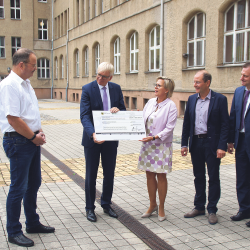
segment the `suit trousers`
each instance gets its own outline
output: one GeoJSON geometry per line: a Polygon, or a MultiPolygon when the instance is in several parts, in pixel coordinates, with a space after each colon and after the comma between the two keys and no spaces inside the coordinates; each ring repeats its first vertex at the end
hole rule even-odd
{"type": "Polygon", "coordinates": [[[246,148],[247,147],[244,133],[240,133],[239,135],[239,139],[235,154],[236,160],[236,182],[237,196],[240,209],[238,210],[241,212],[250,212],[250,155],[247,153],[246,148]]]}
{"type": "Polygon", "coordinates": [[[209,145],[209,138],[198,138],[194,136],[192,145],[191,154],[192,163],[193,165],[194,183],[196,191],[194,202],[195,208],[199,210],[204,210],[206,202],[206,173],[205,164],[207,164],[207,170],[209,178],[208,199],[208,203],[207,207],[208,213],[217,213],[217,204],[220,198],[221,191],[220,186],[219,169],[220,163],[220,159],[215,156],[211,149],[209,145]]]}
{"type": "Polygon", "coordinates": [[[85,206],[86,211],[95,209],[95,204],[94,206],[96,195],[96,183],[98,168],[100,160],[100,155],[101,157],[103,172],[103,189],[101,199],[101,205],[104,209],[110,207],[113,190],[114,174],[116,164],[117,148],[117,142],[111,141],[106,141],[100,145],[95,143],[93,147],[84,147],[85,158],[86,162],[85,190],[86,208],[85,206]]]}

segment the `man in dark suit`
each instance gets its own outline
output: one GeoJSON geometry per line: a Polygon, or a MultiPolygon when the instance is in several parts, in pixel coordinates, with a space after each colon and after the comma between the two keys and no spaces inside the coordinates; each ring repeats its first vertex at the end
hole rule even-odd
{"type": "MultiPolygon", "coordinates": [[[[250,218],[250,115],[249,111],[250,95],[249,97],[250,89],[250,61],[243,66],[240,79],[242,86],[237,88],[235,91],[230,114],[230,131],[228,148],[228,152],[231,153],[233,152],[233,146],[236,150],[235,156],[236,160],[236,183],[237,195],[239,206],[239,210],[237,214],[230,218],[234,221],[238,221],[250,218]]],[[[245,224],[250,228],[250,221],[245,224]]]]}
{"type": "Polygon", "coordinates": [[[186,156],[188,151],[187,147],[189,142],[189,148],[193,165],[194,181],[196,192],[194,200],[194,204],[195,208],[190,212],[184,215],[185,218],[192,218],[199,215],[205,215],[206,193],[206,179],[205,162],[207,165],[209,180],[209,190],[207,210],[208,210],[208,222],[211,224],[215,224],[219,221],[216,215],[217,209],[217,204],[220,198],[220,186],[219,169],[221,158],[224,158],[227,148],[227,144],[229,129],[229,120],[227,98],[223,95],[210,90],[210,86],[212,77],[208,72],[203,70],[197,73],[194,78],[194,85],[196,92],[196,94],[190,96],[187,102],[183,125],[181,151],[182,156],[186,156]]]}
{"type": "Polygon", "coordinates": [[[114,175],[116,160],[118,141],[97,141],[93,121],[92,110],[110,110],[113,114],[121,110],[126,110],[124,104],[122,92],[120,86],[114,83],[110,82],[114,71],[113,65],[106,62],[104,62],[99,65],[96,80],[82,87],[82,94],[80,108],[80,116],[82,124],[84,128],[82,142],[84,149],[86,165],[85,192],[87,220],[94,222],[97,220],[94,212],[95,204],[94,206],[96,191],[96,181],[99,163],[101,154],[104,179],[103,180],[103,190],[101,198],[101,205],[105,213],[109,214],[109,216],[116,218],[118,217],[114,210],[110,207],[113,190],[114,175]]]}

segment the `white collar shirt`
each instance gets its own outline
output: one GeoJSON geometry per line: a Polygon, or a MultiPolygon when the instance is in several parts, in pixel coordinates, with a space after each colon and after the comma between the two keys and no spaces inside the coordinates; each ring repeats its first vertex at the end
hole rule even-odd
{"type": "MultiPolygon", "coordinates": [[[[111,108],[111,104],[109,90],[108,82],[105,87],[106,87],[106,91],[108,100],[108,110],[112,109],[111,108]]],[[[103,91],[104,86],[100,85],[97,83],[100,90],[101,97],[102,99],[102,103],[103,101],[103,95],[104,89],[103,91]]]]}
{"type": "Polygon", "coordinates": [[[24,80],[15,73],[12,70],[8,77],[1,81],[0,86],[0,126],[2,133],[9,132],[15,132],[14,128],[8,123],[7,117],[8,115],[18,117],[22,119],[28,126],[33,132],[37,131],[41,129],[41,122],[38,104],[37,98],[33,89],[28,79],[24,80]]]}

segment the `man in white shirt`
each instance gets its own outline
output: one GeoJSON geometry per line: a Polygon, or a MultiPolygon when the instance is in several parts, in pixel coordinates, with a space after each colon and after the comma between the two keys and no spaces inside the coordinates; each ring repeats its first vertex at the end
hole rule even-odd
{"type": "Polygon", "coordinates": [[[46,143],[45,135],[42,130],[37,98],[28,78],[32,76],[36,69],[36,64],[37,60],[33,51],[21,47],[13,56],[13,65],[11,73],[0,83],[0,124],[1,130],[4,135],[3,140],[3,146],[6,154],[10,161],[10,171],[11,183],[8,194],[6,207],[7,213],[7,229],[9,242],[17,245],[26,247],[33,246],[35,242],[23,235],[21,222],[19,222],[21,210],[21,203],[23,199],[24,210],[26,218],[26,233],[51,233],[55,231],[55,228],[42,225],[39,221],[39,216],[36,212],[37,193],[41,183],[41,155],[40,146],[46,143]]]}
{"type": "MultiPolygon", "coordinates": [[[[236,162],[236,183],[237,195],[239,206],[239,210],[237,214],[230,217],[233,221],[239,221],[250,218],[250,111],[249,113],[250,105],[249,107],[250,99],[250,62],[248,62],[243,65],[240,81],[242,86],[237,88],[235,91],[230,114],[230,131],[228,147],[228,152],[232,154],[234,147],[236,150],[235,154],[236,162]]],[[[250,221],[245,224],[250,228],[250,221]]]]}

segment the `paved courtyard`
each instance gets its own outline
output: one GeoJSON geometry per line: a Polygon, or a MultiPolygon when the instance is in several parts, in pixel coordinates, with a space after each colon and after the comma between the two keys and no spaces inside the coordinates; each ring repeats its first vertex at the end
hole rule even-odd
{"type": "MultiPolygon", "coordinates": [[[[85,163],[83,149],[81,145],[82,127],[79,118],[79,104],[55,100],[39,100],[39,105],[42,121],[42,126],[47,138],[47,142],[42,151],[42,184],[38,196],[38,211],[41,218],[41,222],[56,227],[55,233],[50,235],[40,234],[28,235],[35,243],[34,249],[178,249],[182,250],[189,249],[250,249],[250,230],[245,224],[247,220],[236,222],[230,221],[230,216],[236,213],[238,209],[235,186],[235,175],[234,156],[228,155],[222,160],[221,171],[221,182],[222,192],[220,201],[218,205],[218,213],[219,223],[215,225],[210,225],[207,220],[207,215],[189,219],[185,219],[183,215],[193,208],[194,190],[192,168],[190,156],[183,158],[180,154],[180,138],[183,119],[178,119],[174,134],[173,170],[168,176],[168,193],[165,205],[167,220],[159,222],[156,214],[146,219],[141,219],[141,214],[146,211],[149,203],[146,185],[145,173],[137,170],[137,162],[141,144],[137,141],[119,141],[113,199],[114,207],[120,216],[118,220],[111,218],[102,212],[97,193],[96,211],[98,220],[95,224],[86,220],[85,207],[84,181],[85,175],[85,163]]],[[[0,249],[23,249],[7,242],[5,204],[10,182],[9,177],[9,164],[2,147],[1,142],[0,152],[0,249]]],[[[97,182],[97,190],[102,191],[102,170],[100,167],[97,182]]],[[[21,220],[25,231],[25,220],[23,210],[21,220]]]]}

